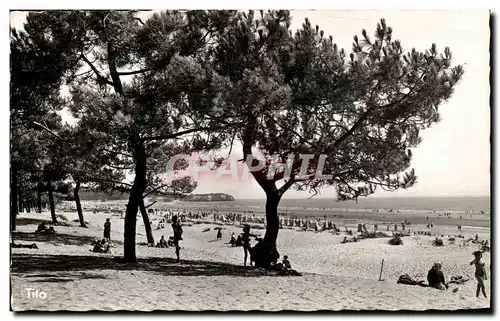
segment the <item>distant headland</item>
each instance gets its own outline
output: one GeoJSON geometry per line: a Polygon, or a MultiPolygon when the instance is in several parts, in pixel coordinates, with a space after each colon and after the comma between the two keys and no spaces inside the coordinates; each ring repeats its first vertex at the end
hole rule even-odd
{"type": "Polygon", "coordinates": [[[189,195],[183,198],[182,201],[189,202],[209,202],[228,201],[234,201],[235,199],[234,197],[228,194],[222,193],[211,193],[209,194],[197,194],[189,195]]]}

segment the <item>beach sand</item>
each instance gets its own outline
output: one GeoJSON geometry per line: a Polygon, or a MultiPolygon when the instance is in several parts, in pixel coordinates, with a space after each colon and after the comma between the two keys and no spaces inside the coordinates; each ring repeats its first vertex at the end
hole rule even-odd
{"type": "MultiPolygon", "coordinates": [[[[227,245],[231,232],[238,234],[242,229],[238,226],[223,225],[223,241],[216,241],[215,224],[195,224],[188,227],[185,223],[181,253],[181,263],[174,263],[175,253],[173,248],[154,248],[137,245],[136,250],[139,263],[134,265],[113,262],[112,257],[123,255],[123,219],[108,213],[84,213],[89,228],[79,228],[75,212],[60,213],[67,217],[70,226],[56,226],[57,236],[50,237],[34,235],[39,219],[49,220],[50,213],[19,215],[17,232],[13,233],[16,244],[38,244],[39,250],[12,248],[11,282],[13,310],[67,310],[76,311],[99,310],[137,310],[141,311],[162,310],[187,310],[191,311],[218,310],[312,311],[317,310],[445,310],[490,308],[490,299],[475,296],[476,284],[473,267],[469,265],[473,258],[472,253],[479,245],[468,243],[464,244],[460,238],[452,245],[444,235],[445,247],[434,247],[430,236],[411,236],[403,238],[404,245],[394,246],[387,244],[388,238],[366,239],[356,243],[340,244],[346,233],[335,235],[330,232],[299,231],[299,228],[281,229],[278,238],[278,250],[282,256],[288,255],[293,268],[304,276],[271,277],[265,271],[243,267],[243,248],[227,245]],[[404,273],[425,281],[427,272],[434,262],[441,262],[446,279],[459,274],[471,280],[461,285],[451,284],[448,292],[425,287],[396,284],[398,277],[404,273]],[[111,218],[113,247],[112,254],[98,254],[90,252],[92,239],[101,238],[105,218],[111,218]],[[28,297],[27,288],[37,289],[46,293],[45,299],[28,297]],[[382,258],[384,262],[382,282],[379,278],[382,258]]],[[[478,234],[480,239],[490,239],[490,230],[482,222],[462,228],[465,239],[478,234]]],[[[455,225],[440,224],[432,230],[439,234],[459,234],[455,225]]],[[[143,222],[139,214],[137,224],[137,243],[146,241],[143,222]]],[[[153,234],[157,242],[162,234],[167,238],[172,234],[169,224],[162,230],[156,230],[153,222],[153,234]]],[[[490,277],[490,253],[485,252],[483,257],[490,277]]],[[[426,230],[426,226],[412,225],[411,230],[426,230]]],[[[485,283],[488,295],[491,288],[489,278],[485,283]]],[[[255,229],[254,233],[264,235],[264,229],[255,229]]],[[[343,230],[343,222],[336,225],[343,230]]],[[[355,222],[348,226],[354,230],[355,222]]],[[[154,223],[159,217],[152,217],[154,223]]]]}

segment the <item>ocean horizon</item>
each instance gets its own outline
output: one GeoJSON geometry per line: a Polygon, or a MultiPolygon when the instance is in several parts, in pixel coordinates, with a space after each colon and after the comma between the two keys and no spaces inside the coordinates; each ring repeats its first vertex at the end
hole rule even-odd
{"type": "MultiPolygon", "coordinates": [[[[298,199],[294,199],[290,198],[281,200],[279,206],[280,209],[303,207],[307,208],[350,209],[377,209],[382,210],[386,209],[401,210],[428,211],[441,211],[464,212],[468,211],[477,212],[481,211],[490,212],[491,196],[454,196],[450,197],[432,196],[430,197],[373,197],[359,198],[358,202],[354,201],[338,201],[334,199],[326,198],[298,199]]],[[[260,199],[236,199],[235,201],[213,202],[205,202],[203,203],[224,204],[233,204],[239,206],[247,206],[252,207],[265,205],[265,198],[260,199]]]]}

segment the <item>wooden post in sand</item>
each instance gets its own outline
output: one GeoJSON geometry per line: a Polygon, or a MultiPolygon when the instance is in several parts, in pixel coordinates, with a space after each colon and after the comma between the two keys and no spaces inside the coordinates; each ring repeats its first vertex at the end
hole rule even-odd
{"type": "Polygon", "coordinates": [[[381,279],[383,270],[384,259],[382,259],[381,266],[380,274],[379,277],[379,281],[382,281],[382,277],[381,279]]]}

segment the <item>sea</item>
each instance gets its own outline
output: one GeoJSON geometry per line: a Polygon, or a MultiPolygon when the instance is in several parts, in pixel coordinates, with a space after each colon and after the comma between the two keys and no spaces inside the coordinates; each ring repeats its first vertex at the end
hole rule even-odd
{"type": "MultiPolygon", "coordinates": [[[[491,201],[490,196],[479,196],[477,197],[398,197],[390,198],[386,197],[382,198],[371,197],[361,198],[357,201],[337,201],[333,199],[322,198],[302,199],[283,199],[280,201],[279,208],[284,209],[304,208],[313,209],[356,209],[360,210],[364,209],[369,210],[377,209],[381,210],[390,209],[404,211],[411,211],[422,212],[435,211],[440,212],[445,211],[462,213],[467,212],[477,213],[481,211],[489,214],[491,201]]],[[[219,205],[255,208],[262,207],[266,204],[264,199],[237,199],[239,200],[224,202],[209,202],[213,205],[219,205]]]]}

